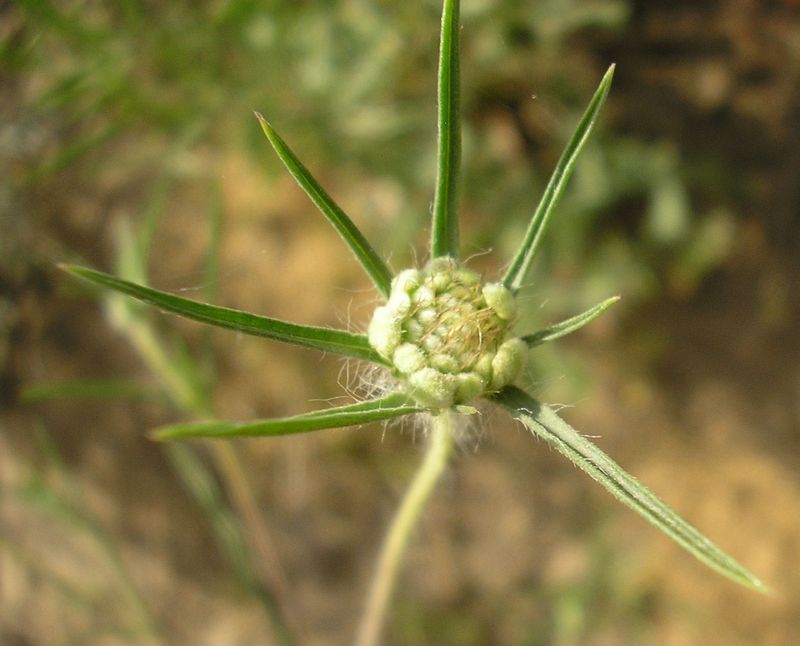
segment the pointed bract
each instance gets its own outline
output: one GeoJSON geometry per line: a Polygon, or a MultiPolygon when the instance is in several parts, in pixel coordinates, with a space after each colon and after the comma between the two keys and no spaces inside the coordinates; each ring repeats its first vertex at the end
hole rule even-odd
{"type": "Polygon", "coordinates": [[[528,335],[523,336],[522,340],[531,348],[544,343],[555,340],[578,330],[586,325],[604,313],[607,309],[620,300],[620,296],[614,296],[575,316],[549,327],[528,335]]]}
{"type": "Polygon", "coordinates": [[[707,538],[679,516],[659,498],[624,470],[596,446],[564,421],[551,409],[515,387],[507,387],[494,396],[493,400],[503,406],[532,432],[552,446],[605,488],[620,501],[641,515],[649,522],[710,567],[741,585],[764,592],[768,589],[759,579],[716,546],[707,538]]]}
{"type": "Polygon", "coordinates": [[[512,261],[502,281],[503,285],[515,292],[521,287],[537,249],[540,244],[551,214],[559,201],[573,172],[577,158],[593,129],[598,115],[606,100],[612,80],[615,66],[611,65],[601,81],[589,105],[561,156],[546,187],[543,195],[526,232],[524,240],[512,261]]]}
{"type": "Polygon", "coordinates": [[[392,278],[392,274],[387,266],[349,217],[334,201],[315,179],[264,117],[256,111],[256,116],[264,133],[286,168],[313,202],[331,223],[350,248],[383,296],[388,297],[392,278]]]}
{"type": "Polygon", "coordinates": [[[93,283],[128,295],[166,311],[197,321],[251,335],[263,337],[351,357],[362,359],[385,365],[386,361],[370,346],[366,336],[329,328],[301,325],[237,310],[194,301],[134,283],[89,268],[64,264],[61,268],[78,277],[93,283]]]}
{"type": "Polygon", "coordinates": [[[287,435],[325,429],[364,424],[370,422],[386,420],[423,411],[420,407],[410,402],[407,397],[399,393],[394,393],[382,398],[291,417],[247,422],[212,421],[170,425],[157,429],[152,436],[159,440],[229,438],[242,437],[287,435]]]}
{"type": "Polygon", "coordinates": [[[437,177],[433,208],[433,217],[431,235],[431,257],[448,256],[459,258],[458,199],[458,181],[461,148],[460,103],[459,35],[460,5],[459,0],[444,0],[442,17],[438,79],[438,136],[437,177]]]}

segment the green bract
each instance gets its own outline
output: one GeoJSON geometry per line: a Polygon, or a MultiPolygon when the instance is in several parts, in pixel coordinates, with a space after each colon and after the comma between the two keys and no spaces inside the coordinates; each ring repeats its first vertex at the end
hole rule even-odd
{"type": "Polygon", "coordinates": [[[593,320],[619,299],[615,296],[558,324],[516,338],[510,334],[516,311],[515,295],[521,289],[543,235],[608,94],[614,69],[609,67],[556,166],[518,250],[500,281],[482,283],[478,275],[459,264],[457,198],[460,151],[458,48],[459,1],[444,0],[438,82],[438,169],[435,187],[429,263],[421,269],[408,269],[395,275],[350,218],[325,191],[269,123],[257,113],[262,130],[293,177],[334,227],[363,267],[386,302],[375,309],[366,335],[298,324],[193,301],[81,267],[64,267],[76,276],[129,295],[167,311],[217,326],[370,362],[388,369],[399,383],[396,390],[375,399],[286,418],[240,422],[209,421],[168,426],[155,432],[158,439],[282,435],[391,419],[405,415],[427,413],[432,417],[432,441],[430,450],[392,524],[381,558],[358,644],[375,644],[397,567],[411,529],[450,455],[455,415],[474,409],[461,406],[480,396],[498,404],[644,518],[711,567],[743,585],[766,590],[760,580],[718,548],[553,411],[514,385],[532,348],[571,333],[593,320]]]}

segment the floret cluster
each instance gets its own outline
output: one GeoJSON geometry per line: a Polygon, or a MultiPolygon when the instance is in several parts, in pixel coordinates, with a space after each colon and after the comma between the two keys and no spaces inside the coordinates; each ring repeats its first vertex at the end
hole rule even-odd
{"type": "Polygon", "coordinates": [[[528,348],[522,339],[508,337],[516,311],[516,304],[512,293],[502,285],[495,283],[482,284],[479,275],[465,268],[449,257],[438,257],[421,269],[408,269],[399,273],[392,282],[391,294],[386,304],[376,309],[368,329],[369,342],[376,351],[391,363],[394,374],[401,382],[410,396],[423,406],[440,409],[466,403],[478,396],[498,390],[514,381],[524,366],[528,348]]]}

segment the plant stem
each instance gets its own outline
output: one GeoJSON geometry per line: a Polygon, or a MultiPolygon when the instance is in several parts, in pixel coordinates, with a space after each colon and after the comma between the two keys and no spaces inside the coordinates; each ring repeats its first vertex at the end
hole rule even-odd
{"type": "Polygon", "coordinates": [[[412,529],[416,526],[437,482],[447,465],[453,446],[455,412],[446,410],[433,417],[429,445],[423,462],[420,466],[395,515],[383,544],[355,642],[357,646],[374,646],[378,644],[388,605],[396,582],[400,564],[406,551],[412,529]]]}

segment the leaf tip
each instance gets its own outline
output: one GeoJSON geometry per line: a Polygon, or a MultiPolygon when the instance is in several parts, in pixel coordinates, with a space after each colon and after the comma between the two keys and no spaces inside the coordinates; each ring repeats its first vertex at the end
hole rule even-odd
{"type": "Polygon", "coordinates": [[[274,130],[268,120],[258,111],[254,111],[254,115],[258,121],[263,131],[269,139],[274,134],[274,130]]]}
{"type": "Polygon", "coordinates": [[[609,94],[616,68],[616,63],[612,63],[607,69],[600,82],[598,89],[598,94],[600,98],[600,105],[602,105],[609,94]]]}
{"type": "Polygon", "coordinates": [[[95,274],[94,270],[78,265],[65,262],[60,262],[56,264],[57,268],[79,279],[95,282],[95,274]]]}
{"type": "Polygon", "coordinates": [[[602,77],[601,84],[607,89],[610,85],[614,76],[616,68],[616,63],[611,63],[602,77]]]}
{"type": "Polygon", "coordinates": [[[166,426],[161,426],[151,430],[146,435],[148,439],[154,442],[163,443],[178,439],[180,436],[175,426],[168,425],[166,426]]]}
{"type": "Polygon", "coordinates": [[[776,596],[774,590],[772,589],[765,583],[759,579],[752,575],[748,583],[751,588],[757,592],[770,596],[776,596]]]}

